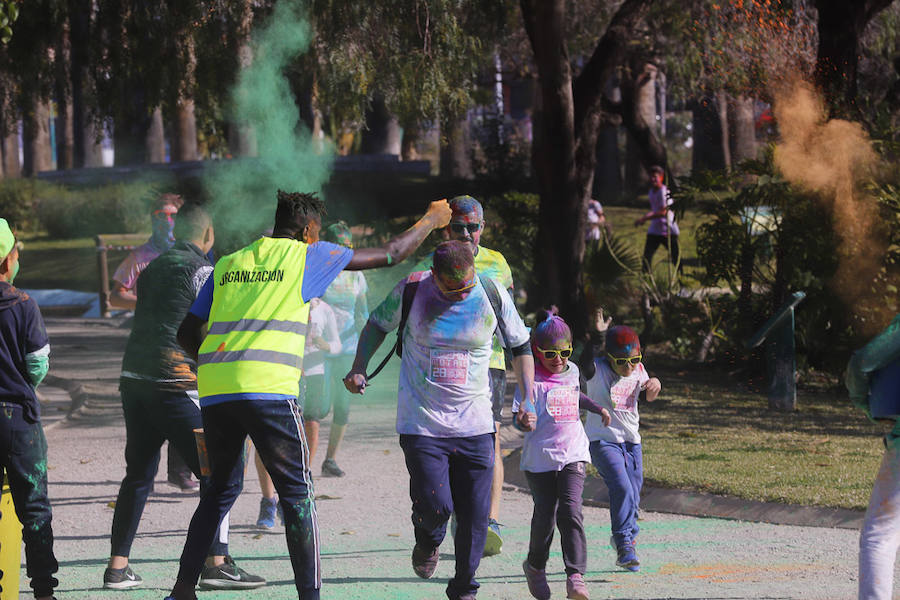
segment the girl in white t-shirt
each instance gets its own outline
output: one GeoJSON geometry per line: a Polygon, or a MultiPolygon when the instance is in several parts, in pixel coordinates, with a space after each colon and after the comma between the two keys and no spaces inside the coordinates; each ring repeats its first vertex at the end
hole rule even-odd
{"type": "Polygon", "coordinates": [[[587,438],[579,416],[581,408],[598,414],[596,418],[608,423],[611,417],[608,411],[580,392],[578,367],[567,361],[572,351],[572,334],[564,320],[547,312],[533,330],[531,339],[532,351],[536,359],[533,393],[535,401],[522,403],[518,391],[513,403],[514,424],[526,432],[522,449],[521,468],[527,478],[534,502],[529,551],[523,566],[531,595],[540,600],[552,597],[544,572],[553,540],[554,522],[560,531],[563,560],[567,577],[567,598],[585,600],[589,598],[583,576],[586,569],[586,543],[582,513],[582,494],[585,476],[585,465],[590,459],[587,438]]]}
{"type": "Polygon", "coordinates": [[[606,336],[606,356],[594,359],[590,374],[586,366],[587,394],[597,403],[610,409],[612,422],[602,421],[589,414],[584,425],[590,442],[591,459],[609,490],[612,542],[617,550],[617,565],[629,571],[639,571],[639,562],[635,550],[635,539],[639,531],[637,516],[643,479],[641,439],[639,432],[638,398],[644,392],[648,403],[654,401],[662,388],[658,379],[649,377],[643,365],[639,338],[633,330],[625,325],[608,328],[606,336]]]}

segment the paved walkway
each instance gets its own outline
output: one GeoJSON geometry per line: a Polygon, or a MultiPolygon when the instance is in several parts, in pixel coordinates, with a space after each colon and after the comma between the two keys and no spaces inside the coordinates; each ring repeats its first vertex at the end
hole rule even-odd
{"type": "MultiPolygon", "coordinates": [[[[113,502],[124,470],[124,430],[116,384],[126,332],[113,321],[47,319],[53,351],[50,384],[43,389],[50,453],[49,472],[61,581],[59,599],[162,599],[173,581],[187,526],[197,499],[168,487],[161,472],[146,510],[132,556],[132,566],[146,580],[143,588],[125,592],[102,591],[101,582],[108,551],[113,502]],[[66,420],[59,417],[66,413],[64,389],[73,394],[78,409],[66,420]]],[[[614,568],[614,552],[607,544],[609,532],[608,510],[590,505],[584,510],[590,549],[587,579],[593,598],[855,598],[857,532],[847,529],[787,526],[646,512],[638,549],[644,566],[638,575],[614,568]]],[[[433,580],[423,581],[414,576],[408,561],[413,542],[409,517],[408,478],[393,428],[396,386],[396,360],[373,384],[351,410],[351,425],[338,462],[349,474],[343,479],[316,478],[317,505],[322,529],[324,585],[322,598],[379,600],[441,598],[453,564],[451,539],[440,548],[442,561],[433,580]]],[[[251,466],[243,493],[232,512],[232,553],[240,565],[267,578],[270,584],[255,592],[201,592],[200,598],[296,598],[282,528],[260,533],[254,526],[260,494],[251,466]]],[[[478,574],[483,587],[478,598],[518,600],[529,597],[520,566],[525,556],[532,505],[530,497],[510,485],[504,495],[501,521],[506,524],[504,553],[484,560],[478,574]]],[[[565,596],[565,578],[557,544],[547,569],[555,598],[565,596]]],[[[321,452],[312,472],[318,475],[321,452]]],[[[327,440],[327,427],[323,427],[322,440],[327,440]]]]}

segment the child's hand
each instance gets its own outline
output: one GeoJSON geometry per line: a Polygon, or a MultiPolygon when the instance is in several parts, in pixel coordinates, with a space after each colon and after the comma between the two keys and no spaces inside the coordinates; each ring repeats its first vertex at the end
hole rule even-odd
{"type": "Polygon", "coordinates": [[[526,411],[524,409],[520,409],[516,414],[516,419],[520,427],[524,431],[533,431],[535,428],[537,417],[535,413],[526,411]]]}
{"type": "Polygon", "coordinates": [[[591,324],[598,333],[603,333],[607,331],[612,321],[612,316],[604,318],[603,308],[601,307],[594,312],[591,324]]]}
{"type": "Polygon", "coordinates": [[[610,414],[607,409],[603,408],[601,413],[601,417],[603,425],[605,426],[609,426],[611,421],[611,417],[610,414]]]}
{"type": "Polygon", "coordinates": [[[661,390],[661,384],[658,378],[649,378],[642,386],[641,389],[646,392],[646,400],[649,402],[653,402],[657,397],[661,390]]]}

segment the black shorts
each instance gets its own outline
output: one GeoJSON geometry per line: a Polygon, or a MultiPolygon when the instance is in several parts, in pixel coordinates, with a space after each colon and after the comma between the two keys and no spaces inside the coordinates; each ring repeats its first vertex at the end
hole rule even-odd
{"type": "Polygon", "coordinates": [[[506,390],[506,371],[502,369],[489,368],[489,377],[491,392],[493,417],[495,422],[502,422],[501,412],[505,400],[506,390]]]}

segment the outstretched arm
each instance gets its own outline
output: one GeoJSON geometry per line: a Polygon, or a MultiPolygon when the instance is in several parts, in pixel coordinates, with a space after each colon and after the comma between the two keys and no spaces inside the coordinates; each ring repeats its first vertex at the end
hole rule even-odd
{"type": "Polygon", "coordinates": [[[353,257],[344,269],[349,270],[362,270],[388,266],[401,262],[413,253],[433,230],[443,228],[450,222],[451,212],[448,201],[444,199],[430,204],[428,211],[422,218],[411,227],[402,233],[388,241],[384,246],[376,248],[363,248],[353,251],[353,257]]]}
{"type": "Polygon", "coordinates": [[[367,384],[366,371],[369,362],[386,337],[386,333],[370,321],[368,321],[362,331],[357,346],[357,350],[353,365],[350,371],[343,380],[346,389],[352,393],[363,394],[367,384]]]}
{"type": "Polygon", "coordinates": [[[603,423],[608,426],[611,421],[610,415],[606,408],[603,407],[584,393],[580,393],[579,404],[580,409],[595,413],[601,415],[603,423]]]}

